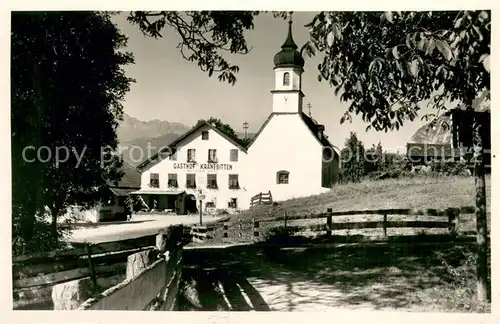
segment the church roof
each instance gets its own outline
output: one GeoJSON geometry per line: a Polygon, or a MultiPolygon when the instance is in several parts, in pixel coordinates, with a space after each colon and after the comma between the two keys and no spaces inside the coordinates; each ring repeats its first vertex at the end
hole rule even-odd
{"type": "Polygon", "coordinates": [[[147,166],[151,167],[161,161],[158,158],[161,154],[168,150],[174,152],[177,145],[185,139],[196,132],[202,128],[206,126],[210,128],[242,151],[246,153],[247,150],[241,145],[224,133],[208,122],[205,121],[200,123],[182,135],[165,147],[163,149],[141,163],[136,167],[140,170],[144,170],[147,166]]]}
{"type": "Polygon", "coordinates": [[[325,147],[330,147],[334,148],[338,150],[335,146],[330,143],[328,139],[324,135],[320,137],[319,138],[318,129],[319,125],[310,117],[305,114],[305,113],[301,112],[301,115],[302,119],[319,142],[325,147]]]}
{"type": "Polygon", "coordinates": [[[275,68],[280,67],[285,67],[296,66],[302,68],[304,67],[305,62],[302,56],[298,50],[298,48],[293,39],[292,34],[292,21],[289,21],[289,25],[288,34],[286,39],[281,48],[283,49],[274,56],[274,62],[275,68]]]}

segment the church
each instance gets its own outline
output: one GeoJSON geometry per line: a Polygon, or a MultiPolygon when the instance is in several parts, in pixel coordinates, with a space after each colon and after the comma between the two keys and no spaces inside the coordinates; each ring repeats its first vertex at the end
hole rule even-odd
{"type": "Polygon", "coordinates": [[[304,61],[292,36],[292,21],[289,21],[287,38],[274,58],[275,87],[272,91],[272,111],[248,147],[243,147],[212,125],[208,123],[199,124],[173,142],[164,150],[140,164],[138,168],[141,172],[141,188],[133,193],[141,196],[147,205],[157,210],[169,210],[181,215],[196,211],[196,199],[203,198],[204,209],[222,209],[231,212],[250,208],[250,198],[261,192],[271,192],[274,201],[278,201],[323,193],[328,191],[338,181],[340,165],[340,150],[330,143],[324,133],[325,127],[303,112],[302,75],[304,71],[304,61]]]}

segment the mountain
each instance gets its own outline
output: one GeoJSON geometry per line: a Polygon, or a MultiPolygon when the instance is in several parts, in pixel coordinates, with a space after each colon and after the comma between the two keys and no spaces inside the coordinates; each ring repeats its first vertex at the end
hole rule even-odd
{"type": "Polygon", "coordinates": [[[120,143],[132,141],[139,138],[155,138],[169,133],[176,134],[182,134],[188,131],[192,127],[184,125],[185,124],[175,122],[161,121],[157,119],[149,121],[142,121],[128,115],[129,114],[124,114],[123,119],[118,128],[117,133],[120,143]]]}
{"type": "Polygon", "coordinates": [[[156,153],[162,148],[166,146],[183,134],[167,133],[154,138],[150,137],[142,137],[132,140],[120,143],[120,149],[123,155],[123,158],[125,162],[131,165],[136,166],[156,153]],[[151,150],[148,153],[148,143],[151,150]]]}

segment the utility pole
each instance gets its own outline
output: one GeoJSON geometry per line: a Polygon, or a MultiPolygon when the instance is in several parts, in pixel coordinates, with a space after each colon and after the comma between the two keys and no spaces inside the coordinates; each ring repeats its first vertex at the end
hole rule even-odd
{"type": "Polygon", "coordinates": [[[249,138],[248,137],[248,135],[247,131],[249,127],[249,123],[245,121],[243,124],[243,127],[245,135],[245,139],[249,138]]]}

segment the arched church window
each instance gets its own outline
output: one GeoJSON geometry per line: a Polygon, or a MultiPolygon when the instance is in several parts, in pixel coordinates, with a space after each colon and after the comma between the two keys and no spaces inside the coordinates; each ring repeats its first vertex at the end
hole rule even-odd
{"type": "Polygon", "coordinates": [[[283,79],[283,84],[284,86],[288,86],[290,83],[290,74],[291,73],[287,72],[285,74],[284,72],[283,79]]]}
{"type": "Polygon", "coordinates": [[[288,184],[289,182],[289,172],[284,170],[282,170],[277,172],[277,184],[288,184]]]}

